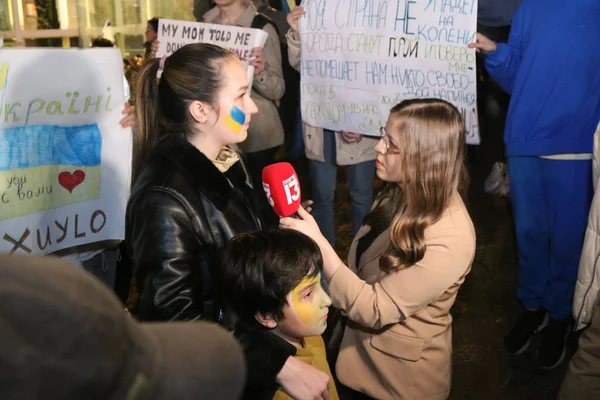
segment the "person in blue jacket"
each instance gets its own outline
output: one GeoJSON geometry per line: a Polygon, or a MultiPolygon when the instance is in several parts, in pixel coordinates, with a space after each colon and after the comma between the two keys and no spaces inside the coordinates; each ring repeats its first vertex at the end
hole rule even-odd
{"type": "Polygon", "coordinates": [[[542,368],[551,369],[560,364],[565,355],[565,341],[569,331],[572,301],[588,213],[592,197],[592,154],[593,134],[600,118],[600,53],[598,46],[600,35],[600,0],[523,0],[513,20],[508,43],[496,43],[481,34],[468,46],[486,54],[485,66],[489,73],[511,97],[504,137],[508,161],[511,199],[515,221],[519,267],[518,280],[518,296],[526,311],[504,339],[504,349],[510,353],[519,354],[526,350],[533,335],[543,330],[538,362],[542,368]]]}

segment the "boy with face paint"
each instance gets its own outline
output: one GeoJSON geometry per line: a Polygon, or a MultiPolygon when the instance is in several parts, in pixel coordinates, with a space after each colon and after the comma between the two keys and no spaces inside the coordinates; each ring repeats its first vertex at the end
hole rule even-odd
{"type": "MultiPolygon", "coordinates": [[[[243,343],[255,335],[247,334],[255,330],[268,330],[289,344],[290,354],[324,372],[330,376],[329,389],[329,399],[339,399],[327,361],[324,343],[320,335],[324,332],[327,325],[328,309],[332,301],[321,286],[322,257],[319,249],[313,240],[303,234],[293,231],[267,230],[235,236],[228,244],[224,274],[223,297],[229,319],[233,320],[234,334],[243,343]]],[[[243,399],[292,399],[274,382],[265,382],[254,379],[250,370],[247,381],[243,399]]]]}

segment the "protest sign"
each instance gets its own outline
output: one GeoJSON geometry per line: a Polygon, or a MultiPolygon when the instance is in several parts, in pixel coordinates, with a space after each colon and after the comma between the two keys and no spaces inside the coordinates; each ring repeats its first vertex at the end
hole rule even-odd
{"type": "Polygon", "coordinates": [[[238,56],[246,68],[248,73],[248,78],[250,87],[253,81],[254,67],[249,65],[250,57],[250,53],[252,49],[258,47],[262,48],[267,40],[268,34],[264,30],[234,26],[164,19],[160,19],[159,23],[158,40],[159,44],[156,57],[168,56],[187,44],[196,43],[211,43],[228,49],[238,56]]]}
{"type": "Polygon", "coordinates": [[[467,44],[475,40],[476,30],[477,0],[400,0],[396,1],[376,0],[306,0],[302,3],[306,13],[300,22],[302,52],[301,75],[302,118],[307,124],[334,130],[343,130],[370,135],[379,135],[380,126],[384,126],[391,107],[405,99],[416,98],[440,98],[453,103],[463,114],[467,129],[467,143],[479,144],[479,134],[476,103],[476,71],[474,50],[467,48],[467,44]]]}
{"type": "Polygon", "coordinates": [[[61,49],[14,49],[0,51],[0,251],[31,254],[46,254],[78,245],[112,239],[124,239],[125,206],[129,195],[131,168],[132,136],[130,128],[121,128],[119,123],[124,105],[123,70],[120,52],[116,49],[65,50],[61,49]]]}

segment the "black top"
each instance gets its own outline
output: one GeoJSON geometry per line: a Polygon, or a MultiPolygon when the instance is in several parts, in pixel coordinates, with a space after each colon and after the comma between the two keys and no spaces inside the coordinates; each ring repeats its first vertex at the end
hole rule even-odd
{"type": "MultiPolygon", "coordinates": [[[[275,357],[284,358],[284,363],[288,357],[296,355],[296,347],[264,328],[251,329],[246,327],[242,328],[238,327],[234,332],[235,336],[246,350],[246,357],[250,359],[257,359],[269,357],[269,354],[262,353],[263,349],[271,349],[270,353],[273,355],[274,351],[274,343],[279,352],[275,357]]],[[[280,369],[274,370],[277,366],[277,363],[269,362],[264,363],[270,370],[252,368],[248,367],[246,382],[241,400],[272,400],[279,387],[275,378],[280,369]]]]}
{"type": "Polygon", "coordinates": [[[164,140],[156,147],[135,183],[126,211],[126,240],[140,294],[138,318],[142,320],[217,320],[220,309],[219,302],[223,251],[230,238],[236,234],[258,230],[278,220],[272,210],[264,208],[249,183],[249,178],[241,161],[233,165],[225,174],[221,173],[207,157],[181,136],[164,140]]]}
{"type": "Polygon", "coordinates": [[[371,228],[371,229],[368,233],[358,240],[356,251],[356,264],[357,268],[360,262],[360,259],[363,254],[372,244],[375,240],[384,230],[379,229],[375,229],[371,228]]]}
{"type": "MultiPolygon", "coordinates": [[[[220,321],[222,314],[221,306],[222,256],[229,238],[237,234],[261,229],[279,221],[271,208],[263,208],[263,203],[249,184],[250,179],[241,160],[222,174],[208,158],[180,135],[163,140],[156,146],[135,183],[126,211],[126,243],[140,295],[137,316],[141,321],[188,321],[199,320],[220,321]]],[[[289,356],[288,343],[268,332],[259,332],[252,335],[245,345],[248,370],[264,381],[273,381],[289,356]]]]}

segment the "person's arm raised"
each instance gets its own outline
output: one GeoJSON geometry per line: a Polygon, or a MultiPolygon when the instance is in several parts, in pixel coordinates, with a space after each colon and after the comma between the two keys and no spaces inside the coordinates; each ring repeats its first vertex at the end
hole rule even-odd
{"type": "Polygon", "coordinates": [[[468,45],[469,48],[473,48],[485,54],[486,55],[485,66],[490,75],[507,93],[511,94],[513,90],[514,81],[518,71],[525,51],[525,28],[528,23],[528,8],[527,3],[519,6],[513,20],[509,36],[508,43],[496,43],[483,35],[478,33],[475,42],[468,45]]]}
{"type": "Polygon", "coordinates": [[[412,315],[438,298],[449,288],[461,280],[469,269],[475,252],[475,238],[469,230],[455,228],[441,229],[429,234],[425,256],[414,265],[385,275],[382,279],[372,284],[367,283],[345,266],[334,250],[321,234],[315,221],[304,209],[300,208],[298,212],[300,219],[282,218],[279,223],[282,228],[295,229],[314,239],[322,251],[324,263],[323,273],[329,283],[329,292],[335,306],[343,310],[351,320],[365,327],[377,329],[400,321],[412,315]]]}
{"type": "Polygon", "coordinates": [[[301,59],[301,50],[299,30],[298,20],[304,13],[303,8],[298,6],[291,12],[287,16],[287,21],[290,26],[289,30],[286,34],[288,53],[287,55],[290,66],[300,73],[301,59]]]}
{"type": "Polygon", "coordinates": [[[262,96],[273,101],[279,101],[285,92],[285,83],[283,77],[281,51],[278,35],[274,28],[271,24],[267,24],[263,29],[268,35],[263,49],[257,48],[253,49],[253,58],[249,63],[256,68],[254,77],[253,90],[262,96]]]}

